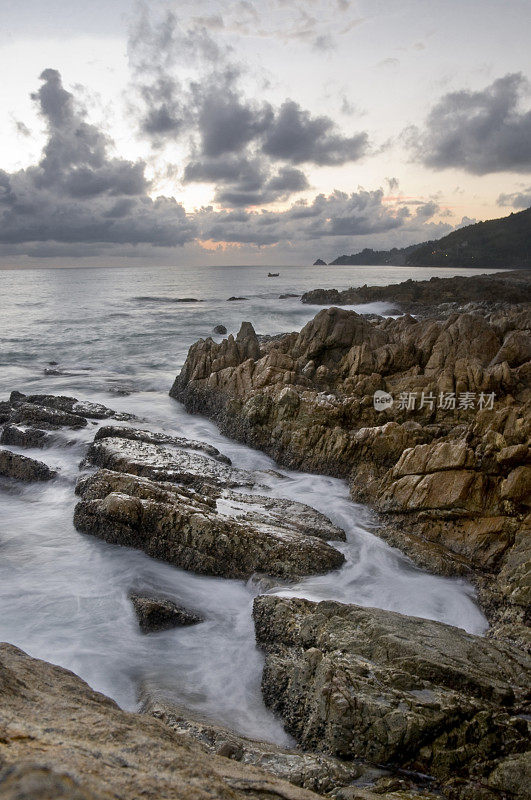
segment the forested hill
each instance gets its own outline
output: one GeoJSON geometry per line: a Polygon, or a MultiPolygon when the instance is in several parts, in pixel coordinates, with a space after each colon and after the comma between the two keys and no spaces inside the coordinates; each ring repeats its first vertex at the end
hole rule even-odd
{"type": "Polygon", "coordinates": [[[331,264],[375,265],[390,264],[416,266],[433,266],[499,268],[531,268],[531,208],[500,219],[490,220],[473,224],[455,231],[440,239],[400,249],[394,248],[388,251],[376,251],[368,249],[351,256],[340,256],[331,264]]]}

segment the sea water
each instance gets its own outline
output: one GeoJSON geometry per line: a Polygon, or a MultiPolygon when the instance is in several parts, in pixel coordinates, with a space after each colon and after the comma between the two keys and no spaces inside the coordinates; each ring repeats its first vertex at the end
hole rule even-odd
{"type": "MultiPolygon", "coordinates": [[[[270,495],[298,500],[322,511],[347,532],[347,542],[337,544],[347,558],[341,570],[270,590],[279,594],[372,606],[438,620],[480,635],[488,627],[469,582],[429,575],[377,536],[377,523],[368,508],[351,502],[345,481],[280,468],[266,455],[226,439],[208,419],[190,415],[167,394],[192,342],[211,335],[214,325],[223,324],[235,334],[243,320],[252,322],[258,333],[272,334],[300,329],[320,309],[302,304],[298,297],[279,299],[279,294],[299,294],[314,287],[339,288],[448,275],[448,271],[384,267],[274,268],[281,276],[268,279],[268,267],[86,268],[1,271],[0,399],[6,399],[13,388],[28,393],[68,394],[139,415],[141,426],[210,442],[231,458],[235,466],[250,469],[278,469],[266,478],[270,495]],[[196,298],[198,302],[180,302],[179,298],[196,298]],[[227,302],[234,295],[247,299],[227,302]]],[[[59,468],[59,477],[50,483],[25,485],[0,478],[0,640],[13,643],[32,655],[69,668],[127,709],[137,708],[139,686],[158,686],[177,703],[248,735],[283,742],[289,741],[279,720],[267,711],[261,699],[260,682],[263,657],[255,644],[251,614],[253,598],[262,590],[255,583],[198,576],[154,560],[139,551],[108,544],[73,529],[74,487],[80,464],[99,422],[79,431],[63,431],[53,448],[19,451],[59,468]],[[178,603],[201,612],[207,621],[199,625],[142,635],[127,593],[144,589],[170,596],[178,603]]],[[[353,308],[383,314],[392,310],[392,304],[379,303],[353,308]]],[[[473,274],[472,270],[452,270],[450,274],[473,274]]]]}

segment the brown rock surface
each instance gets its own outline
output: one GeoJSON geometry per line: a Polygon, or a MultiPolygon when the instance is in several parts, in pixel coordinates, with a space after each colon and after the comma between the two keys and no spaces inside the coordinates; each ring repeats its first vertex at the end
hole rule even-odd
{"type": "Polygon", "coordinates": [[[39,481],[47,481],[53,479],[57,474],[57,472],[44,463],[28,457],[18,454],[6,449],[0,449],[0,476],[7,477],[26,482],[39,481]]]}
{"type": "Polygon", "coordinates": [[[243,798],[258,800],[309,800],[318,796],[254,767],[204,752],[198,745],[182,739],[161,722],[149,716],[123,712],[112,700],[92,690],[78,677],[64,669],[33,659],[12,645],[0,644],[0,798],[7,800],[134,800],[141,798],[153,800],[236,800],[243,798]]]}
{"type": "MultiPolygon", "coordinates": [[[[347,478],[354,498],[377,508],[383,522],[381,534],[426,568],[446,574],[465,574],[478,583],[484,608],[503,636],[511,635],[522,643],[531,642],[526,622],[529,610],[524,599],[528,593],[515,587],[531,571],[524,548],[518,544],[529,507],[531,404],[531,366],[526,342],[531,335],[531,314],[522,304],[437,318],[415,319],[409,316],[372,322],[354,312],[336,308],[323,309],[299,332],[261,341],[247,322],[236,338],[231,336],[219,343],[203,339],[192,345],[185,363],[170,392],[192,412],[204,413],[216,421],[224,433],[261,449],[286,466],[347,478]],[[389,393],[395,402],[384,410],[375,410],[372,397],[377,390],[389,393]]],[[[521,275],[506,285],[506,299],[528,291],[529,278],[521,275]]],[[[479,276],[467,280],[460,291],[474,294],[479,276]]],[[[430,292],[437,295],[439,279],[427,282],[430,292]]],[[[487,281],[481,292],[492,292],[494,283],[487,281]]],[[[406,288],[414,296],[417,284],[411,281],[406,288]]]]}

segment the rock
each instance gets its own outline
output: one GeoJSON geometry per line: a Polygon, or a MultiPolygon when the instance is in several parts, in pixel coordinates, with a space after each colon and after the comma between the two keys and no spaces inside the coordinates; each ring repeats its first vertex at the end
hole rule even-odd
{"type": "Polygon", "coordinates": [[[205,752],[198,744],[182,738],[160,721],[148,715],[123,712],[112,700],[90,689],[86,683],[69,671],[30,657],[12,645],[0,644],[0,797],[10,800],[110,800],[117,798],[142,798],[146,800],[213,800],[236,800],[264,798],[283,800],[309,800],[316,797],[314,793],[278,779],[262,770],[205,752]]]}
{"type": "Polygon", "coordinates": [[[182,740],[197,742],[205,753],[222,756],[241,763],[256,766],[279,778],[301,787],[320,793],[327,793],[339,787],[347,785],[367,772],[366,765],[353,762],[348,762],[318,753],[306,753],[298,750],[284,748],[268,742],[247,738],[202,717],[191,715],[188,710],[178,706],[166,699],[161,691],[148,685],[143,685],[140,695],[140,711],[149,714],[162,721],[178,734],[182,740]]]}
{"type": "Polygon", "coordinates": [[[320,750],[342,758],[359,757],[375,763],[392,764],[434,776],[442,782],[483,780],[495,772],[501,755],[516,755],[529,748],[528,723],[521,715],[529,699],[528,685],[531,662],[520,649],[474,636],[452,626],[380,610],[330,602],[315,603],[304,600],[262,596],[255,599],[253,614],[258,644],[267,652],[261,688],[267,705],[283,717],[287,729],[304,748],[320,750]]]}
{"type": "Polygon", "coordinates": [[[96,439],[88,451],[87,459],[90,464],[147,477],[157,480],[170,481],[179,483],[200,485],[205,482],[210,484],[231,487],[239,486],[252,487],[257,483],[256,477],[247,472],[234,468],[202,455],[191,453],[184,449],[169,449],[153,442],[140,439],[126,438],[121,431],[119,436],[106,436],[96,439]]]}
{"type": "Polygon", "coordinates": [[[202,616],[178,605],[168,598],[158,598],[131,592],[129,596],[139,620],[139,624],[142,632],[147,633],[166,630],[175,627],[199,624],[205,620],[202,616]]]}
{"type": "Polygon", "coordinates": [[[224,325],[218,324],[220,325],[216,325],[213,329],[213,332],[217,334],[225,334],[227,333],[227,329],[224,325]]]}
{"type": "Polygon", "coordinates": [[[87,419],[80,415],[53,408],[25,402],[15,408],[10,417],[10,421],[16,424],[18,423],[35,425],[52,429],[57,429],[61,427],[67,427],[73,429],[79,429],[87,426],[87,419]]]}
{"type": "Polygon", "coordinates": [[[236,301],[245,300],[249,299],[247,297],[239,296],[232,296],[228,298],[228,301],[236,301]]]}
{"type": "MultiPolygon", "coordinates": [[[[344,556],[320,538],[307,533],[312,512],[301,504],[291,503],[286,509],[292,512],[293,520],[285,514],[282,520],[278,504],[276,516],[274,508],[260,507],[260,498],[241,495],[204,486],[201,494],[185,487],[105,470],[78,481],[76,491],[83,499],[76,505],[73,524],[79,531],[97,536],[111,543],[134,547],[176,566],[202,574],[247,579],[257,571],[284,578],[295,579],[304,575],[319,574],[339,567],[344,561],[344,556]]],[[[320,515],[313,519],[318,523],[323,519],[320,515]]],[[[324,534],[316,525],[316,533],[324,534]]]]}
{"type": "Polygon", "coordinates": [[[39,481],[47,481],[53,479],[57,474],[57,472],[44,463],[22,455],[11,452],[10,450],[2,449],[0,452],[0,475],[6,477],[12,478],[26,482],[39,481]]]}
{"type": "MultiPolygon", "coordinates": [[[[371,504],[381,518],[380,534],[423,567],[447,575],[465,575],[476,583],[482,605],[494,627],[522,643],[531,638],[523,629],[529,616],[525,585],[518,591],[515,584],[528,574],[527,553],[517,546],[529,506],[529,440],[531,436],[531,366],[522,343],[531,337],[531,314],[523,304],[494,309],[416,319],[406,314],[399,318],[372,321],[352,311],[333,307],[322,310],[301,331],[270,338],[258,337],[249,322],[243,325],[238,335],[218,343],[208,340],[194,343],[170,393],[191,412],[209,415],[225,434],[263,451],[290,468],[321,472],[349,480],[353,500],[371,504]],[[382,409],[373,402],[376,392],[391,400],[382,409]]],[[[414,304],[432,295],[439,302],[446,283],[435,280],[421,285],[411,280],[402,285],[400,295],[414,304]]],[[[472,279],[443,279],[474,298],[499,286],[488,279],[476,289],[477,276],[472,279]]],[[[387,295],[363,288],[349,291],[348,302],[383,300],[387,295]]],[[[507,288],[503,298],[513,298],[529,281],[496,276],[507,288]]],[[[326,290],[332,303],[337,301],[338,290],[326,290]]]]}
{"type": "Polygon", "coordinates": [[[0,772],[0,789],[2,800],[55,800],[98,800],[102,797],[83,787],[67,773],[56,771],[45,765],[40,765],[29,763],[22,763],[11,766],[0,772]]]}
{"type": "Polygon", "coordinates": [[[36,428],[19,426],[12,424],[8,424],[4,426],[0,439],[0,443],[25,448],[43,448],[51,441],[52,437],[46,431],[36,428]]]}
{"type": "MultiPolygon", "coordinates": [[[[363,286],[344,290],[316,289],[302,295],[302,303],[346,305],[386,301],[399,304],[403,310],[413,313],[426,313],[426,308],[440,305],[447,299],[451,300],[456,308],[461,304],[488,302],[516,304],[531,301],[531,283],[528,271],[514,271],[485,275],[476,275],[471,278],[455,276],[446,278],[434,277],[428,280],[420,281],[408,280],[404,282],[387,286],[363,286]]],[[[515,347],[511,344],[511,351],[515,347]]]]}
{"type": "MultiPolygon", "coordinates": [[[[123,421],[137,419],[134,415],[115,411],[101,404],[88,401],[80,401],[74,397],[43,394],[25,395],[16,391],[11,393],[10,402],[17,407],[23,406],[25,409],[27,404],[46,409],[54,410],[82,418],[83,421],[60,423],[61,417],[56,417],[58,425],[64,424],[73,427],[82,427],[87,424],[86,419],[101,419],[112,418],[123,421]]],[[[38,414],[38,408],[34,413],[38,414]]],[[[47,413],[41,410],[41,414],[47,413]]]]}
{"type": "Polygon", "coordinates": [[[184,437],[177,437],[162,433],[125,427],[111,426],[103,426],[96,433],[94,439],[96,441],[107,438],[122,438],[149,443],[162,444],[168,444],[182,449],[202,451],[202,452],[223,464],[231,465],[231,460],[226,456],[220,453],[218,449],[204,442],[194,440],[190,440],[184,437]]]}
{"type": "Polygon", "coordinates": [[[301,295],[290,293],[279,294],[279,299],[287,299],[300,297],[301,295]]]}

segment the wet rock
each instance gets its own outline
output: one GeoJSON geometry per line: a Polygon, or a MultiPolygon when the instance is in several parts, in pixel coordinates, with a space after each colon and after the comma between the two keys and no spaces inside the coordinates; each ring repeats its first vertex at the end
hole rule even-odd
{"type": "Polygon", "coordinates": [[[214,459],[178,448],[170,449],[152,441],[124,438],[122,432],[120,436],[107,436],[95,440],[88,451],[87,458],[88,462],[106,468],[152,478],[158,480],[200,485],[204,483],[230,487],[240,486],[253,487],[258,480],[250,473],[231,467],[214,459]]]}
{"type": "Polygon", "coordinates": [[[249,299],[247,297],[239,296],[232,296],[228,298],[228,301],[236,301],[245,300],[249,299]]]}
{"type": "Polygon", "coordinates": [[[300,295],[291,293],[285,293],[279,295],[279,299],[287,299],[300,297],[300,295]]]}
{"type": "Polygon", "coordinates": [[[52,437],[48,432],[36,428],[19,426],[12,424],[6,424],[3,429],[0,438],[0,443],[25,448],[43,448],[51,441],[52,437]]]}
{"type": "Polygon", "coordinates": [[[126,427],[110,426],[103,426],[96,433],[94,439],[97,441],[107,438],[121,438],[157,444],[168,444],[183,449],[202,451],[207,455],[224,464],[231,465],[231,460],[226,456],[220,453],[218,449],[204,442],[188,439],[184,437],[180,437],[168,435],[161,432],[155,432],[126,427]]]}
{"type": "MultiPolygon", "coordinates": [[[[245,504],[245,496],[203,488],[201,495],[190,488],[100,469],[97,473],[79,481],[75,491],[83,498],[77,505],[74,514],[74,524],[79,531],[97,536],[111,543],[134,547],[177,566],[202,574],[247,579],[257,571],[284,578],[294,579],[303,575],[323,573],[341,566],[344,560],[342,554],[318,537],[301,532],[301,525],[305,525],[303,508],[303,520],[278,519],[271,515],[271,509],[259,509],[259,498],[252,498],[256,512],[234,517],[234,503],[245,504]]],[[[300,504],[292,504],[292,512],[300,511],[300,504]]]]}
{"type": "Polygon", "coordinates": [[[178,605],[168,598],[160,598],[131,592],[129,596],[138,618],[141,631],[147,633],[166,630],[174,627],[195,625],[205,621],[202,616],[178,605]]]}
{"type": "Polygon", "coordinates": [[[232,731],[213,722],[191,714],[187,709],[178,706],[165,698],[163,693],[149,685],[143,685],[140,695],[140,711],[154,716],[175,731],[182,740],[197,742],[205,753],[222,756],[241,763],[256,766],[275,776],[296,785],[320,793],[328,793],[339,787],[347,785],[367,772],[366,764],[342,761],[336,758],[317,753],[307,753],[294,749],[283,748],[274,744],[241,736],[232,731]]]}
{"type": "Polygon", "coordinates": [[[222,335],[227,333],[227,328],[223,325],[219,324],[221,325],[217,325],[213,328],[213,332],[217,334],[222,334],[222,335]]]}
{"type": "Polygon", "coordinates": [[[281,780],[262,770],[205,752],[199,745],[189,739],[185,741],[160,721],[147,715],[123,712],[112,700],[90,689],[86,683],[69,671],[31,658],[13,645],[0,644],[0,796],[14,800],[60,800],[110,800],[114,798],[143,798],[147,800],[213,800],[236,800],[264,798],[283,800],[311,800],[316,794],[281,780]]]}
{"type": "Polygon", "coordinates": [[[262,596],[255,599],[253,614],[258,644],[267,652],[261,688],[267,705],[283,717],[287,729],[304,748],[321,750],[343,758],[360,757],[372,762],[393,764],[430,775],[444,782],[485,780],[498,768],[500,755],[518,755],[528,749],[528,722],[519,715],[529,701],[528,682],[531,661],[517,648],[471,635],[451,626],[385,611],[331,602],[314,603],[304,600],[262,596]]]}
{"type": "MultiPolygon", "coordinates": [[[[170,393],[192,412],[210,416],[225,434],[260,449],[287,467],[325,473],[349,480],[353,499],[367,503],[377,510],[381,521],[380,534],[425,568],[445,574],[462,574],[476,581],[482,605],[494,627],[507,637],[512,623],[514,640],[523,643],[531,637],[522,629],[530,613],[523,584],[520,592],[514,584],[529,573],[528,554],[517,546],[529,508],[529,441],[531,434],[531,367],[523,341],[531,339],[531,314],[523,304],[474,313],[452,313],[441,318],[416,319],[408,315],[372,322],[352,311],[336,308],[323,309],[299,332],[272,338],[258,337],[248,322],[236,336],[219,343],[201,340],[193,345],[170,393]],[[373,403],[376,391],[393,401],[382,410],[373,403]]],[[[402,291],[413,302],[427,291],[410,280],[402,291]]],[[[509,281],[508,298],[530,281],[523,276],[521,284],[509,281]]],[[[461,286],[460,291],[475,293],[475,277],[461,286]]],[[[436,295],[446,283],[429,282],[429,292],[436,295]]],[[[368,299],[384,299],[377,293],[368,299]]]]}
{"type": "Polygon", "coordinates": [[[14,423],[30,424],[40,426],[45,426],[49,429],[57,429],[61,427],[67,427],[73,429],[79,429],[87,426],[88,423],[86,418],[80,415],[62,410],[28,402],[23,402],[14,409],[10,416],[10,421],[14,423]]]}
{"type": "Polygon", "coordinates": [[[0,451],[0,475],[26,482],[39,481],[47,481],[53,479],[57,474],[57,472],[44,463],[2,448],[0,451]]]}

